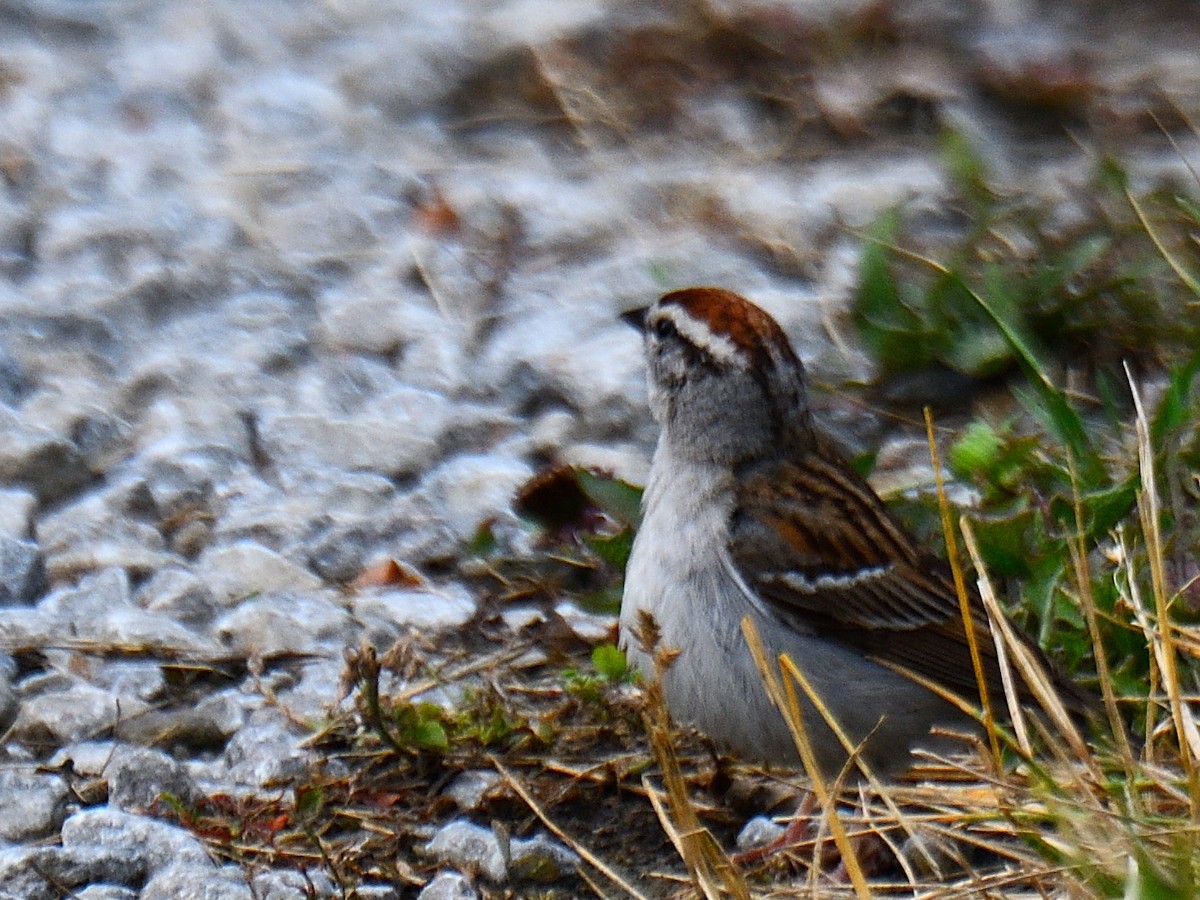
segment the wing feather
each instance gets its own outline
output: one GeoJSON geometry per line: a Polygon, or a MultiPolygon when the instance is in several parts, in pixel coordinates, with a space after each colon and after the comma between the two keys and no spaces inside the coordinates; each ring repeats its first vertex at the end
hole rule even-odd
{"type": "MultiPolygon", "coordinates": [[[[731,519],[731,562],[742,583],[778,618],[801,630],[820,633],[857,648],[872,658],[904,667],[970,699],[979,696],[966,629],[948,565],[917,544],[896,521],[872,488],[833,452],[819,448],[796,459],[760,464],[741,479],[731,519]]],[[[970,591],[969,606],[991,696],[999,699],[1003,690],[998,659],[985,612],[977,593],[970,591]]],[[[1070,708],[1088,708],[1087,696],[1065,677],[1056,677],[1070,708]]],[[[1035,643],[1025,642],[1045,660],[1035,643]]]]}

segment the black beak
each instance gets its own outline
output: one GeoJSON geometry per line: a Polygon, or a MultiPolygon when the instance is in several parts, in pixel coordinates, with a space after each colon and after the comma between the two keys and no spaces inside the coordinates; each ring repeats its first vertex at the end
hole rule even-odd
{"type": "Polygon", "coordinates": [[[623,312],[619,316],[620,320],[631,327],[640,332],[644,331],[646,318],[649,307],[640,307],[623,312]]]}

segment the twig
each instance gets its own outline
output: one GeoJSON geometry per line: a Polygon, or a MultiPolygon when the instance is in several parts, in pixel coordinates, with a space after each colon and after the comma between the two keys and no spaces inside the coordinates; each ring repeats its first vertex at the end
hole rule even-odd
{"type": "Polygon", "coordinates": [[[532,796],[503,763],[493,755],[489,754],[489,760],[498,773],[504,778],[508,785],[526,804],[538,819],[556,836],[565,842],[582,858],[637,900],[649,900],[644,895],[586,847],[576,841],[550,819],[532,796]]]}

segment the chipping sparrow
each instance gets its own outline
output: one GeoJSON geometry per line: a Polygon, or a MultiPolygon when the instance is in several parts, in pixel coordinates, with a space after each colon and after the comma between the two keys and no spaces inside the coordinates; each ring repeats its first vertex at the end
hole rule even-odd
{"type": "MultiPolygon", "coordinates": [[[[644,673],[652,664],[635,638],[641,610],[652,614],[661,631],[661,645],[680,651],[662,678],[664,695],[671,714],[744,756],[764,761],[796,762],[793,738],[768,697],[739,626],[744,615],[752,619],[771,659],[786,652],[803,672],[853,742],[865,741],[864,756],[878,774],[891,777],[909,768],[913,746],[936,746],[930,727],[970,725],[966,716],[942,698],[883,663],[892,663],[977,703],[978,692],[959,603],[948,568],[897,523],[876,494],[819,435],[810,416],[803,367],[776,321],[737,294],[715,288],[690,288],[667,294],[651,307],[624,315],[644,333],[651,409],[661,429],[643,501],[645,515],[628,564],[621,614],[622,647],[644,673]]],[[[835,775],[847,758],[842,746],[807,702],[803,719],[824,774],[835,775]]],[[[972,596],[977,632],[993,705],[1003,707],[1000,669],[982,605],[972,596]]],[[[1053,668],[1032,642],[1026,641],[1058,685],[1068,709],[1080,715],[1090,707],[1086,694],[1053,668]]]]}

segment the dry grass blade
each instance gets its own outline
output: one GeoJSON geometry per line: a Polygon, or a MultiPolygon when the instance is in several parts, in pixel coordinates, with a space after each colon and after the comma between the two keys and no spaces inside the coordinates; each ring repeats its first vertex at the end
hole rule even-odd
{"type": "Polygon", "coordinates": [[[546,828],[566,843],[583,859],[628,893],[632,897],[644,900],[649,900],[610,866],[560,828],[549,818],[536,801],[509,769],[503,765],[498,758],[493,755],[488,758],[496,770],[505,780],[507,784],[525,803],[546,828]]]}
{"type": "Polygon", "coordinates": [[[1146,727],[1146,739],[1143,757],[1143,766],[1154,763],[1155,749],[1153,737],[1156,732],[1156,715],[1158,707],[1154,699],[1158,695],[1161,664],[1157,661],[1160,650],[1155,628],[1144,603],[1134,569],[1133,560],[1124,527],[1119,526],[1117,533],[1125,579],[1126,598],[1133,613],[1134,619],[1141,630],[1153,663],[1149,670],[1149,681],[1145,705],[1146,727]]]}
{"type": "MultiPolygon", "coordinates": [[[[1195,295],[1200,296],[1200,282],[1186,270],[1171,252],[1167,249],[1150,223],[1141,205],[1134,196],[1128,186],[1125,190],[1125,195],[1144,230],[1160,254],[1183,284],[1195,295]]],[[[1141,417],[1140,405],[1138,409],[1139,421],[1141,417]]]]}
{"type": "Polygon", "coordinates": [[[518,646],[503,648],[495,652],[475,659],[450,671],[439,673],[437,677],[423,678],[407,686],[392,696],[393,701],[403,702],[413,699],[437,687],[454,683],[480,672],[496,669],[513,661],[528,653],[529,647],[523,643],[518,646]]]}
{"type": "Polygon", "coordinates": [[[986,575],[986,570],[969,522],[964,518],[959,522],[968,551],[979,575],[980,593],[992,623],[993,632],[1001,635],[1014,664],[1025,682],[1077,758],[1088,766],[1096,780],[1102,780],[1102,775],[1093,757],[1044,668],[1014,630],[1001,609],[986,575]]]}
{"type": "MultiPolygon", "coordinates": [[[[1003,688],[1013,730],[1018,744],[1025,756],[1032,756],[1033,750],[1024,711],[1019,702],[1006,643],[997,627],[992,627],[992,636],[1003,688]]],[[[998,608],[990,581],[981,578],[977,583],[991,621],[994,616],[993,610],[998,608]]],[[[967,528],[966,520],[960,520],[960,527],[967,528]]]]}
{"type": "MultiPolygon", "coordinates": [[[[719,900],[723,893],[713,874],[713,868],[722,873],[724,868],[733,874],[733,879],[725,878],[728,892],[740,900],[750,900],[750,891],[727,858],[724,866],[714,866],[713,855],[724,856],[718,845],[708,832],[703,830],[683,832],[676,828],[669,811],[663,803],[661,793],[653,788],[647,775],[642,777],[646,794],[665,832],[680,856],[688,866],[691,879],[698,892],[710,900],[719,900]]],[[[673,803],[668,793],[668,803],[673,803]]]]}
{"type": "Polygon", "coordinates": [[[987,685],[987,681],[979,646],[978,634],[973,626],[973,618],[954,531],[949,503],[945,493],[931,410],[927,406],[924,411],[928,445],[934,472],[944,536],[946,541],[947,555],[951,569],[971,659],[984,717],[984,723],[991,747],[993,765],[1000,766],[999,742],[995,732],[995,718],[987,685]]]}
{"type": "Polygon", "coordinates": [[[793,683],[781,681],[773,664],[769,661],[754,624],[747,615],[742,621],[742,630],[769,696],[784,716],[794,739],[804,768],[809,777],[827,822],[832,837],[839,852],[856,895],[862,900],[871,897],[871,891],[850,839],[837,811],[835,798],[821,771],[809,738],[793,683]]]}
{"type": "Polygon", "coordinates": [[[656,624],[647,621],[639,639],[653,656],[656,677],[646,685],[642,718],[652,750],[660,765],[670,811],[669,816],[644,776],[642,782],[656,814],[666,833],[687,867],[690,879],[698,892],[711,900],[722,897],[722,883],[726,892],[739,900],[749,900],[750,892],[740,873],[710,833],[702,827],[689,797],[685,780],[672,744],[670,718],[662,691],[662,677],[672,659],[671,653],[658,646],[656,624]]]}
{"type": "MultiPolygon", "coordinates": [[[[1111,671],[1101,638],[1096,603],[1092,589],[1091,576],[1086,549],[1084,545],[1085,522],[1082,500],[1079,489],[1079,482],[1075,469],[1074,454],[1068,456],[1071,469],[1072,494],[1076,529],[1067,544],[1079,592],[1079,604],[1085,617],[1101,688],[1102,697],[1111,732],[1116,741],[1127,778],[1132,780],[1135,772],[1134,754],[1117,706],[1111,671]]],[[[1132,799],[1137,809],[1138,800],[1135,793],[1132,799]]]]}
{"type": "Polygon", "coordinates": [[[663,720],[656,724],[648,721],[647,728],[653,750],[662,768],[670,815],[643,775],[643,785],[664,829],[688,869],[689,875],[698,892],[712,900],[722,895],[720,884],[724,884],[726,891],[739,900],[750,900],[749,890],[740,874],[709,832],[702,827],[688,797],[685,781],[670,743],[669,729],[663,720]]]}
{"type": "MultiPolygon", "coordinates": [[[[841,727],[809,680],[788,656],[784,655],[780,660],[781,668],[796,681],[819,714],[837,738],[853,764],[857,766],[867,780],[873,792],[878,796],[894,819],[912,839],[915,847],[924,857],[934,871],[938,870],[938,864],[917,831],[910,826],[906,818],[892,798],[890,792],[877,777],[852,741],[841,727]]],[[[911,881],[914,877],[902,854],[896,854],[911,881]]]]}
{"type": "Polygon", "coordinates": [[[1138,497],[1138,507],[1147,551],[1158,626],[1153,632],[1154,657],[1160,669],[1178,739],[1183,766],[1189,783],[1192,817],[1200,817],[1200,789],[1196,761],[1200,756],[1200,736],[1191,720],[1184,713],[1176,647],[1169,611],[1160,525],[1160,514],[1149,425],[1136,381],[1126,364],[1126,374],[1134,402],[1139,465],[1142,489],[1138,497]]]}

